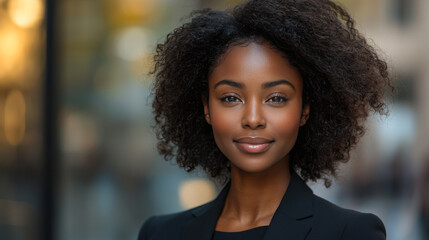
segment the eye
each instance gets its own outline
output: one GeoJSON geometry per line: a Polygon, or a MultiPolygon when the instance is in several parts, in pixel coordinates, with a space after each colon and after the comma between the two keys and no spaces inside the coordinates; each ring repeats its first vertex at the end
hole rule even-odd
{"type": "Polygon", "coordinates": [[[228,96],[221,98],[222,103],[223,102],[228,102],[226,103],[232,102],[236,102],[240,101],[240,99],[234,96],[228,96]]]}
{"type": "Polygon", "coordinates": [[[275,96],[269,99],[268,100],[267,102],[279,103],[286,102],[288,99],[284,97],[279,96],[275,96]]]}

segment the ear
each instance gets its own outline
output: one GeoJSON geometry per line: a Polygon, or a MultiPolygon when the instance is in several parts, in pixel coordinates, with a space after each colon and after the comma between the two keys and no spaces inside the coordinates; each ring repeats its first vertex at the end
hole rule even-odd
{"type": "Polygon", "coordinates": [[[204,95],[202,95],[202,101],[204,108],[204,115],[207,123],[211,125],[210,112],[209,113],[208,97],[204,95]]]}
{"type": "Polygon", "coordinates": [[[306,125],[305,124],[309,117],[310,111],[310,106],[311,105],[307,104],[303,107],[300,121],[300,126],[306,125]]]}

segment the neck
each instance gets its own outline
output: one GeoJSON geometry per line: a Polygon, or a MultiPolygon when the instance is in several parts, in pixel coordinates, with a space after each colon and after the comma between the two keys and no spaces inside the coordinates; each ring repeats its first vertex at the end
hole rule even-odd
{"type": "Polygon", "coordinates": [[[244,172],[234,166],[231,166],[231,186],[227,197],[225,201],[225,205],[222,213],[226,217],[237,222],[237,224],[251,226],[269,225],[270,222],[273,215],[280,203],[287,189],[290,179],[289,160],[286,158],[264,172],[252,173],[244,172]]]}

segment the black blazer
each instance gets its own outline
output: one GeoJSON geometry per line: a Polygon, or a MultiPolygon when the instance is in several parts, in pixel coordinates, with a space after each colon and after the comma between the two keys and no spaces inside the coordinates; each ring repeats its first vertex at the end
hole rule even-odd
{"type": "MultiPolygon", "coordinates": [[[[334,240],[338,239],[351,240],[381,240],[386,238],[386,234],[384,226],[380,219],[374,215],[341,208],[313,194],[313,192],[296,173],[292,173],[290,182],[286,192],[280,204],[273,217],[265,235],[264,240],[300,240],[304,239],[311,240],[334,240]]],[[[143,224],[138,237],[139,240],[211,240],[219,216],[223,207],[225,199],[229,189],[230,182],[223,189],[215,200],[203,205],[180,213],[151,217],[143,224]]]]}

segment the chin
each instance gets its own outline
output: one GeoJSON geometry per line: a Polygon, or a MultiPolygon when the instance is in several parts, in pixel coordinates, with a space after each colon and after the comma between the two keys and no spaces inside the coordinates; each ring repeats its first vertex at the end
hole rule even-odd
{"type": "Polygon", "coordinates": [[[245,163],[240,163],[234,164],[232,161],[231,164],[233,165],[239,170],[243,172],[250,173],[262,173],[272,168],[275,164],[271,164],[263,163],[259,160],[247,160],[247,162],[245,163]]]}

